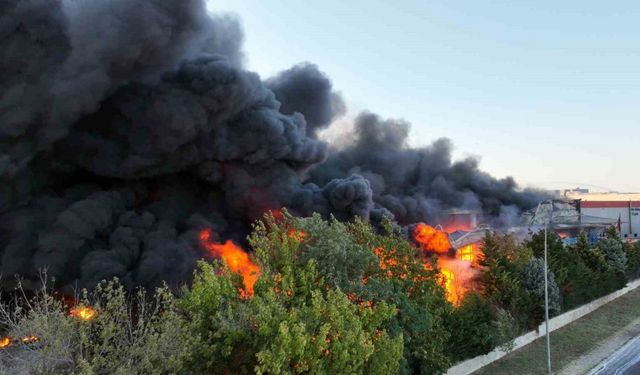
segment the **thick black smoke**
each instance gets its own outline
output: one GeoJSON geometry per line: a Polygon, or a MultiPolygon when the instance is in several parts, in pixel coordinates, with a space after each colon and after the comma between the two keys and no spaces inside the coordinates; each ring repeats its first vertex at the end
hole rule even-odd
{"type": "Polygon", "coordinates": [[[314,65],[306,63],[295,66],[288,70],[282,72],[275,77],[268,80],[267,84],[281,103],[280,112],[287,114],[300,113],[304,115],[307,125],[307,136],[315,137],[318,131],[329,126],[334,118],[344,113],[346,108],[340,95],[332,91],[331,81],[314,65]]]}
{"type": "Polygon", "coordinates": [[[317,138],[317,133],[344,112],[344,104],[327,77],[312,64],[298,65],[263,83],[258,75],[242,69],[242,33],[234,18],[207,15],[202,0],[108,0],[84,1],[11,0],[0,2],[0,85],[0,257],[3,287],[9,286],[15,273],[33,281],[43,267],[67,290],[76,285],[87,286],[116,275],[128,285],[153,286],[164,280],[174,284],[189,277],[195,261],[205,255],[196,235],[202,228],[212,228],[218,237],[242,242],[250,223],[268,210],[287,206],[294,214],[307,215],[316,212],[345,220],[358,215],[376,224],[385,214],[403,225],[436,218],[441,209],[473,206],[497,215],[502,207],[527,207],[537,200],[535,193],[519,192],[511,179],[497,180],[478,170],[474,159],[451,163],[449,142],[441,140],[422,150],[406,147],[408,124],[382,120],[368,113],[358,117],[353,141],[336,150],[317,138]]]}
{"type": "Polygon", "coordinates": [[[353,174],[361,175],[369,181],[376,206],[391,213],[394,219],[404,226],[419,221],[438,221],[444,208],[458,208],[481,210],[491,216],[497,216],[514,208],[528,208],[538,203],[545,192],[530,189],[519,191],[513,178],[497,179],[478,169],[478,159],[470,158],[452,162],[452,145],[448,139],[437,139],[431,146],[420,148],[411,148],[406,144],[410,125],[404,121],[383,120],[373,113],[362,113],[356,119],[349,139],[331,152],[328,160],[314,168],[311,173],[311,180],[322,185],[337,177],[353,174]]]}

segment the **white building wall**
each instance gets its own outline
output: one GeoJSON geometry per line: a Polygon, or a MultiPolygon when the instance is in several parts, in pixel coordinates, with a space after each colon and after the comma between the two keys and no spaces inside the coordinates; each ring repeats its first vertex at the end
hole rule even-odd
{"type": "Polygon", "coordinates": [[[621,221],[621,237],[628,239],[635,239],[640,240],[640,207],[631,207],[631,211],[629,211],[629,207],[582,207],[581,211],[585,215],[617,220],[619,217],[621,221]],[[631,212],[631,221],[629,220],[630,216],[629,215],[631,212]]]}

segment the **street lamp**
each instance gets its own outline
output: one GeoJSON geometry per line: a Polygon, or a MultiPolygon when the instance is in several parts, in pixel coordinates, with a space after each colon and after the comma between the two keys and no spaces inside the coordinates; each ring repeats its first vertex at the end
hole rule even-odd
{"type": "Polygon", "coordinates": [[[548,222],[546,222],[544,230],[544,271],[545,293],[545,315],[546,337],[547,359],[547,366],[548,374],[551,375],[551,357],[550,344],[549,321],[549,314],[548,291],[548,278],[547,243],[547,230],[548,222]]]}
{"type": "Polygon", "coordinates": [[[537,220],[538,213],[542,214],[542,221],[544,224],[544,282],[545,286],[544,290],[545,310],[546,345],[547,353],[547,371],[549,375],[551,375],[551,354],[550,343],[549,320],[549,308],[548,285],[548,227],[553,225],[553,215],[555,208],[553,200],[547,200],[539,203],[532,219],[532,223],[541,223],[537,220]],[[546,210],[541,211],[548,211],[548,217],[542,212],[540,212],[543,204],[550,204],[551,208],[550,211],[546,210]]]}

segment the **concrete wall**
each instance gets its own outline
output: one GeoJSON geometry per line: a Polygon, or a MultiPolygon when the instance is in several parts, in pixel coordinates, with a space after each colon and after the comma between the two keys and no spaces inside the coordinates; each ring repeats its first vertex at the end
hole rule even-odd
{"type": "MultiPolygon", "coordinates": [[[[623,288],[575,309],[568,311],[549,320],[549,331],[551,332],[564,326],[576,320],[636,288],[640,285],[640,279],[636,279],[623,288]]],[[[446,375],[465,375],[470,374],[495,361],[507,355],[509,353],[496,348],[492,352],[456,364],[447,371],[446,375]]],[[[514,339],[514,350],[518,349],[529,344],[535,340],[545,336],[545,323],[543,322],[536,331],[532,331],[514,339]]]]}

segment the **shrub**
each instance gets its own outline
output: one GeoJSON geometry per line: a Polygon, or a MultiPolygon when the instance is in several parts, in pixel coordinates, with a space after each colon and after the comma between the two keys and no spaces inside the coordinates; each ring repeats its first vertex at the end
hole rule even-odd
{"type": "Polygon", "coordinates": [[[174,308],[175,299],[168,289],[160,288],[151,296],[140,289],[130,304],[123,288],[116,280],[100,284],[92,294],[84,291],[80,304],[86,306],[91,305],[98,313],[87,322],[69,314],[67,307],[51,292],[43,276],[43,287],[32,297],[28,298],[20,285],[17,298],[0,304],[0,322],[9,337],[15,338],[18,342],[0,353],[0,367],[3,373],[22,374],[141,374],[175,373],[182,369],[185,360],[189,355],[189,338],[185,320],[178,315],[174,308]],[[35,337],[26,343],[21,338],[35,337]]]}

